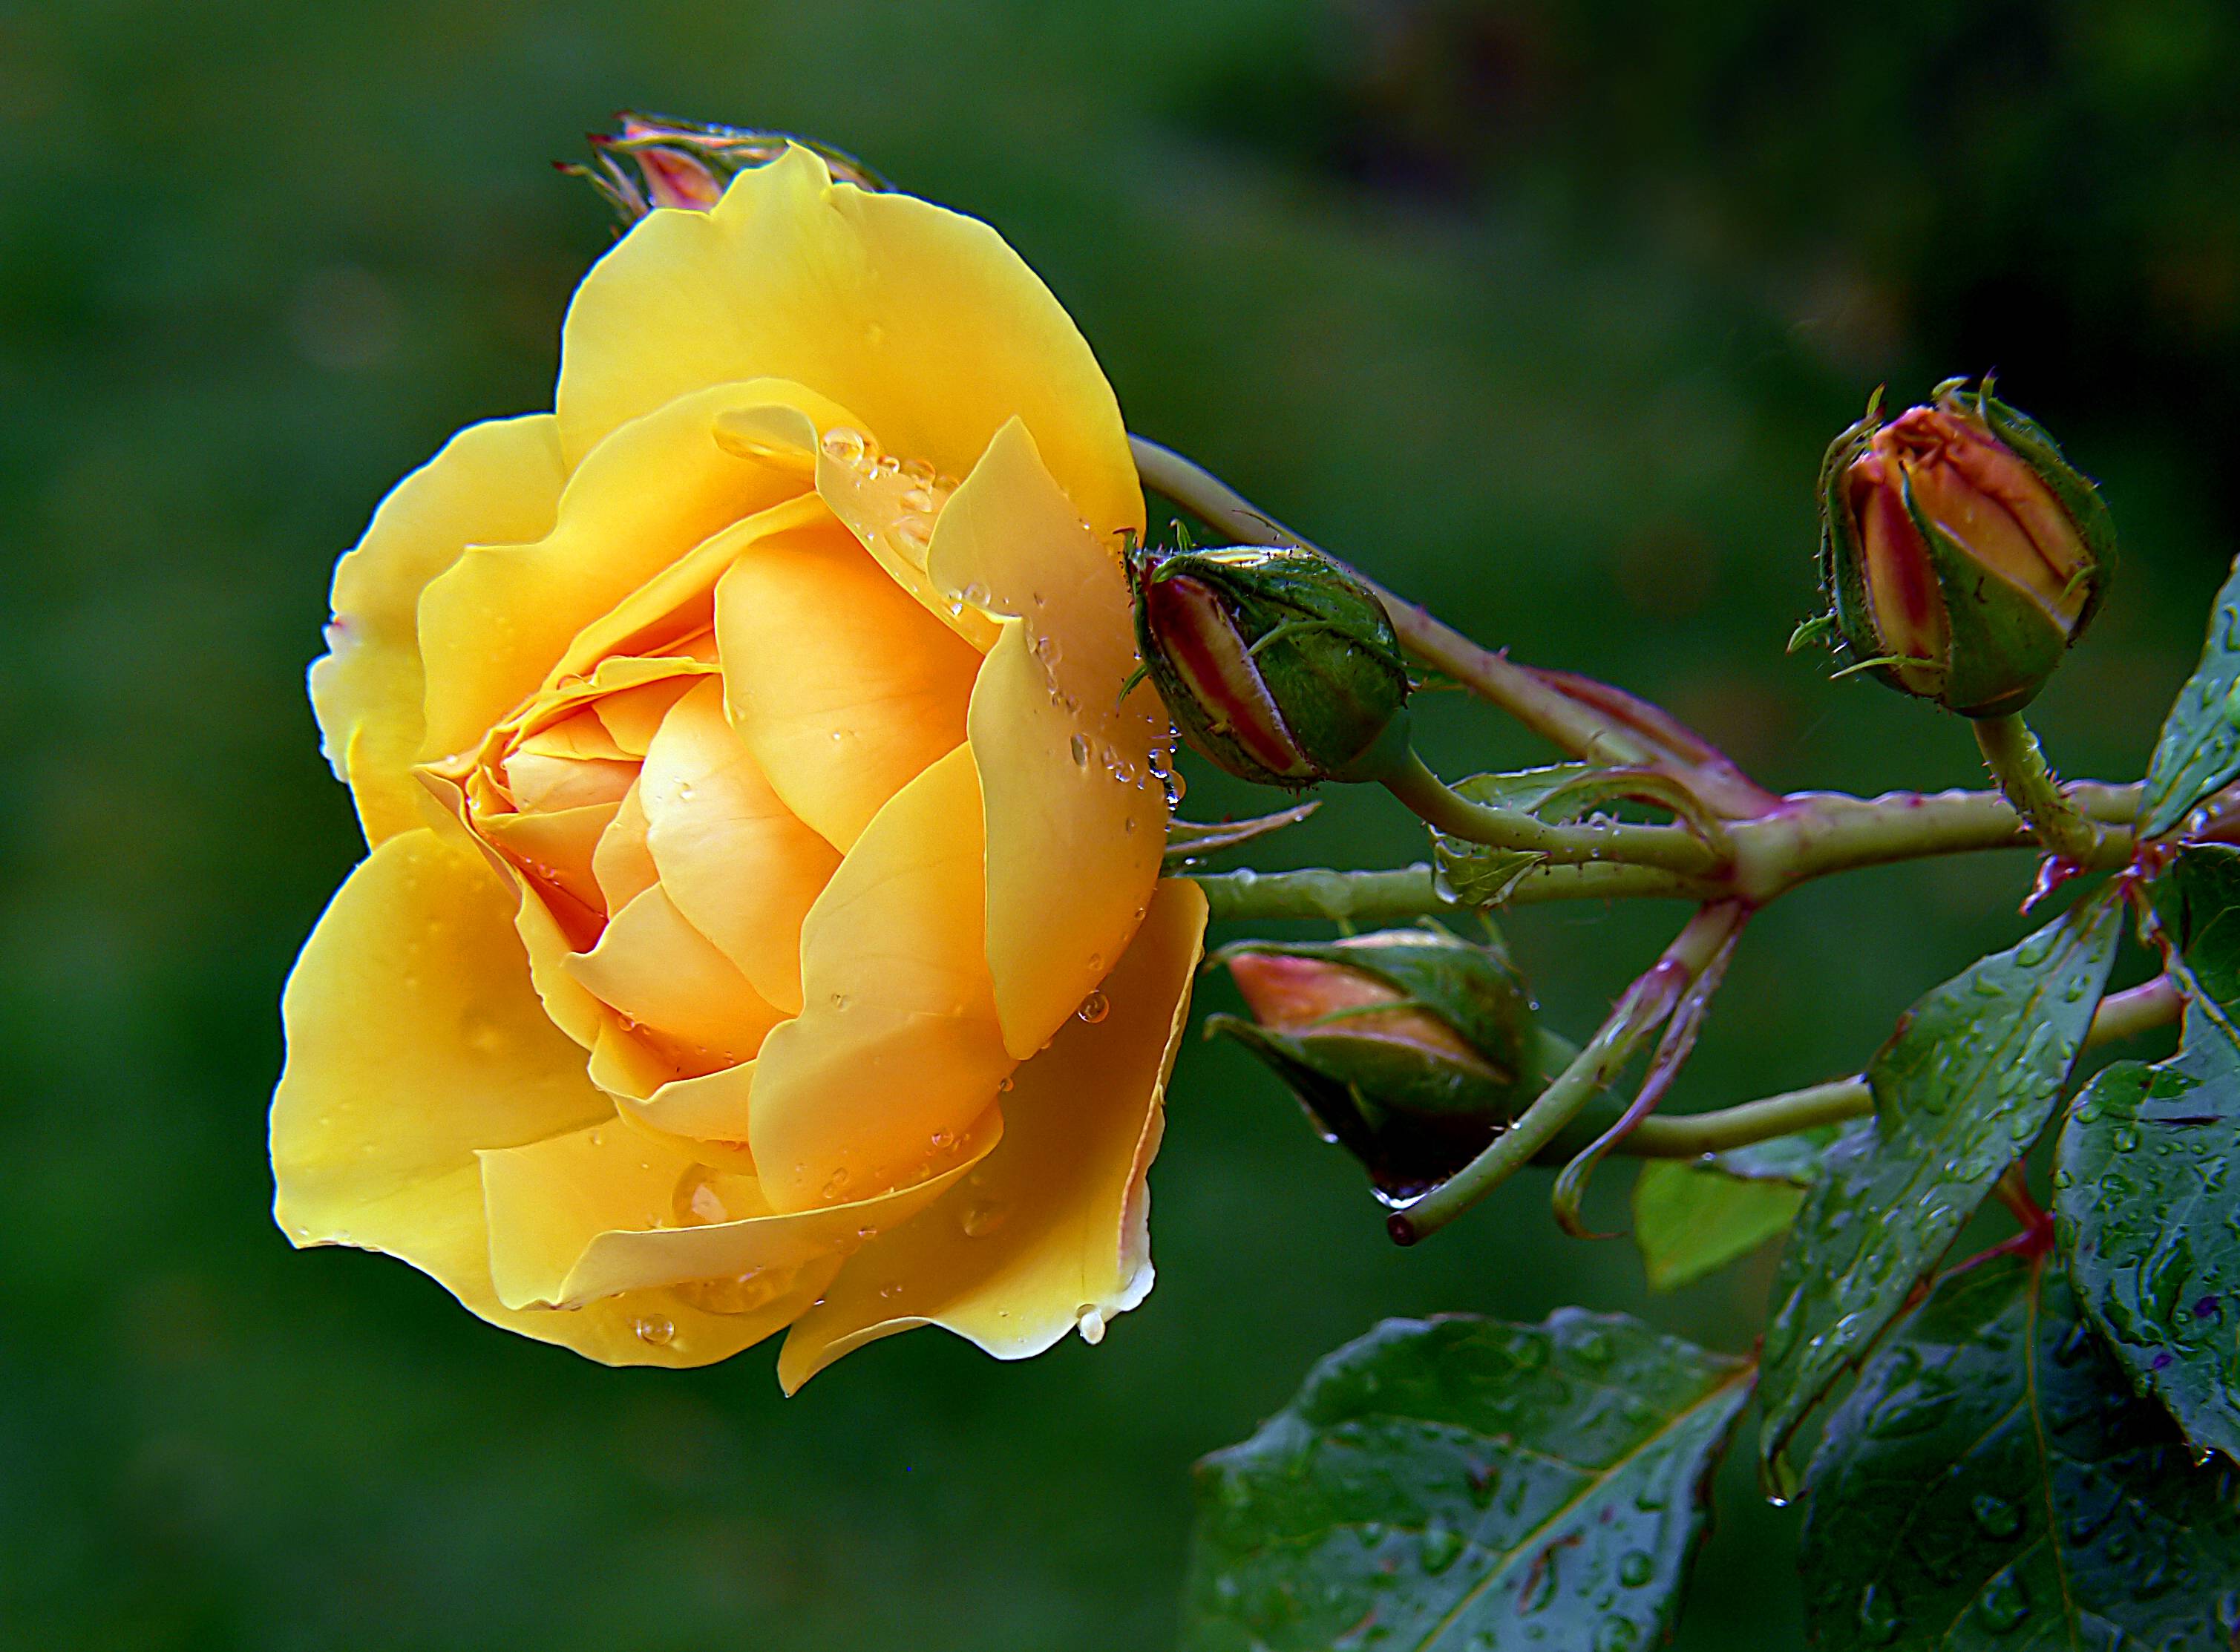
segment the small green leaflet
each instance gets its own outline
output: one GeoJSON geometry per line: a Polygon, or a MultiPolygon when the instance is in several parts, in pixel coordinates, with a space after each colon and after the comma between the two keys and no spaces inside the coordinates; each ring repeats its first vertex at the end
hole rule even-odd
{"type": "Polygon", "coordinates": [[[1290,1652],[1374,1646],[1381,1652],[1501,1652],[1526,1648],[1646,1651],[1669,1631],[1684,1573],[1703,1529],[1706,1482],[1750,1389],[1751,1368],[1619,1316],[1564,1309],[1540,1326],[1517,1326],[1470,1316],[1388,1322],[1317,1365],[1297,1398],[1249,1441],[1209,1457],[1199,1468],[1199,1515],[1184,1615],[1185,1652],[1290,1652]]]}
{"type": "MultiPolygon", "coordinates": [[[[1437,888],[1443,896],[1459,904],[1480,909],[1500,905],[1525,873],[1545,858],[1538,853],[1483,845],[1433,829],[1432,835],[1437,888]]],[[[1472,776],[1457,783],[1454,790],[1474,803],[1532,814],[1555,793],[1582,781],[1595,770],[1586,763],[1569,763],[1511,773],[1472,776]]]]}
{"type": "Polygon", "coordinates": [[[1947,1277],[1864,1368],[1857,1388],[1833,1417],[1808,1480],[1802,1555],[1810,1643],[1829,1652],[1881,1648],[1895,1652],[2037,1652],[2041,1649],[2156,1649],[2159,1652],[2220,1652],[2240,1628],[2240,1521],[2227,1468],[2199,1468],[2159,1407],[2132,1398],[2090,1327],[2077,1316],[2071,1287],[2049,1259],[2003,1256],[1947,1277]]]}
{"type": "Polygon", "coordinates": [[[1872,1125],[1847,1133],[1826,1156],[1823,1176],[1808,1195],[1781,1259],[1765,1339],[1761,1465],[1770,1484],[1786,1489],[1792,1483],[1783,1451],[1804,1415],[1894,1318],[1917,1281],[1937,1263],[1997,1179],[2044,1129],[2092,1018],[2122,932],[2121,896],[2113,882],[2011,949],[1985,957],[1916,1003],[1866,1072],[1877,1109],[1872,1125]]]}
{"type": "Polygon", "coordinates": [[[2212,610],[2208,636],[2199,664],[2174,702],[2160,735],[2145,783],[2138,829],[2141,838],[2159,837],[2178,823],[2197,804],[2240,775],[2240,722],[2236,722],[2235,689],[2240,685],[2240,564],[2236,564],[2212,610]]]}
{"type": "Polygon", "coordinates": [[[1633,1233],[1651,1290],[1671,1290],[1718,1269],[1788,1229],[1817,1173],[1822,1147],[1833,1130],[1810,1132],[1816,1141],[1792,1136],[1697,1160],[1650,1160],[1643,1162],[1632,1193],[1633,1233]]]}
{"type": "Polygon", "coordinates": [[[2240,1459],[2240,1231],[2234,1221],[2240,1152],[2240,1040],[2233,1023],[2240,991],[2240,852],[2220,847],[2188,850],[2157,890],[2157,908],[2191,989],[2180,1052],[2161,1063],[2119,1062],[2099,1073],[2063,1128],[2057,1149],[2054,1202],[2061,1247],[2083,1305],[2137,1389],[2161,1399],[2195,1446],[2240,1459]]]}

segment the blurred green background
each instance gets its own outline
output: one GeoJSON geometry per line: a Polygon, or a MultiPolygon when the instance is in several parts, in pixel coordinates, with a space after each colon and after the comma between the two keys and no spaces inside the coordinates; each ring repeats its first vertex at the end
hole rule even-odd
{"type": "MultiPolygon", "coordinates": [[[[1159,1289],[1104,1342],[1007,1368],[932,1331],[877,1344],[782,1402],[763,1349],[702,1373],[612,1372],[485,1329],[401,1265],[343,1250],[292,1255],[269,1221],[263,1111],[279,1058],[275,998],[296,947],[359,848],[301,697],[331,565],[387,486],[469,419],[548,404],[562,305],[608,235],[598,203],[547,168],[619,104],[798,128],[860,152],[909,187],[998,224],[1080,319],[1138,429],[1192,451],[1273,510],[1490,640],[1664,697],[1778,786],[1974,783],[1979,765],[1957,724],[1781,650],[1811,601],[1811,478],[1822,446],[1884,378],[1901,398],[1987,366],[2108,485],[2129,557],[2100,628],[2042,702],[2041,729],[2070,772],[2136,776],[2230,551],[2240,343],[2240,25],[2216,0],[1941,6],[1243,0],[682,5],[0,0],[0,1047],[8,1136],[0,1191],[0,1644],[79,1648],[1151,1649],[1171,1644],[1195,1456],[1248,1433],[1323,1352],[1387,1314],[1470,1309],[1526,1319],[1583,1300],[1739,1349],[1755,1331],[1767,1258],[1668,1298],[1647,1298],[1630,1247],[1560,1240],[1536,1185],[1516,1187],[1417,1251],[1392,1249],[1358,1177],[1238,1054],[1194,1045],[1181,1067],[1154,1189],[1159,1289]]],[[[1753,931],[1679,1106],[1712,1105],[1851,1069],[1919,989],[2014,933],[2026,865],[2010,858],[1864,875],[1784,903],[1753,931]]],[[[1794,1524],[1729,1472],[1680,1646],[1795,1645],[1794,1524]]],[[[1678,915],[1563,909],[1521,915],[1513,937],[1554,1016],[1580,1032],[1678,915]]],[[[1270,859],[1402,860],[1421,849],[1396,806],[1347,795],[1270,859]]],[[[1450,698],[1431,710],[1433,754],[1453,769],[1535,758],[1532,744],[1450,698]]],[[[1603,1172],[1606,1226],[1623,1217],[1623,1166],[1603,1172]]],[[[1197,813],[1254,802],[1203,781],[1197,813]]]]}

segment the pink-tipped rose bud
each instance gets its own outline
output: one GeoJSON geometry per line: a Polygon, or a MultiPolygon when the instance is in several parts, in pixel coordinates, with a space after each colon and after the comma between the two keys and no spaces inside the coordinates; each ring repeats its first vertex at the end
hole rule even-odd
{"type": "Polygon", "coordinates": [[[1428,928],[1384,932],[1326,943],[1240,943],[1221,953],[1254,1018],[1210,1017],[1207,1030],[1236,1038],[1277,1071],[1323,1133],[1363,1160],[1380,1195],[1404,1200],[1446,1176],[1484,1146],[1537,1087],[1542,1049],[1526,986],[1503,953],[1428,928]]]}
{"type": "Polygon", "coordinates": [[[622,130],[615,135],[592,134],[589,139],[597,154],[597,169],[577,163],[560,163],[560,170],[587,180],[608,200],[627,227],[657,208],[709,210],[739,172],[772,162],[791,144],[807,148],[823,158],[834,180],[881,191],[892,186],[862,163],[837,150],[787,133],[677,120],[626,111],[618,117],[622,130]]]}
{"type": "Polygon", "coordinates": [[[2050,436],[2029,417],[1992,397],[1987,384],[1969,392],[1955,379],[1938,386],[1931,402],[1883,423],[1877,405],[1830,447],[1821,476],[1823,582],[1832,612],[1819,629],[1834,632],[1852,670],[1870,670],[1893,686],[1970,716],[2005,715],[2031,700],[2098,609],[2115,550],[2113,525],[2093,483],[2068,464],[2050,436]]]}

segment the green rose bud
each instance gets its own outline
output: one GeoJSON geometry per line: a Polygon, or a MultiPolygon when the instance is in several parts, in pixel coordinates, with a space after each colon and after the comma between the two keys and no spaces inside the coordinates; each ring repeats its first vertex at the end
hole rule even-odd
{"type": "Polygon", "coordinates": [[[783,132],[743,129],[626,112],[617,116],[623,130],[617,135],[593,134],[588,138],[597,153],[597,169],[577,163],[557,163],[562,172],[588,180],[608,201],[626,228],[657,208],[705,210],[713,207],[730,179],[742,171],[774,161],[790,144],[799,144],[823,157],[834,179],[877,191],[892,186],[862,163],[837,150],[783,132]]]}
{"type": "Polygon", "coordinates": [[[1255,1019],[1218,1014],[1208,1019],[1208,1032],[1233,1037],[1269,1064],[1292,1090],[1321,1132],[1363,1161],[1380,1196],[1403,1202],[1442,1180],[1481,1150],[1542,1085],[1544,1049],[1525,983],[1503,953],[1428,928],[1383,932],[1322,944],[1242,942],[1216,955],[1232,974],[1255,1019]]]}
{"type": "Polygon", "coordinates": [[[1406,751],[1410,683],[1390,621],[1373,593],[1329,558],[1311,550],[1283,546],[1169,550],[1132,550],[1128,560],[1137,641],[1144,667],[1188,743],[1225,770],[1247,780],[1297,789],[1320,780],[1371,780],[1406,751]]]}
{"type": "Polygon", "coordinates": [[[1991,396],[1989,380],[1971,393],[1957,378],[1937,387],[1931,402],[1883,423],[1877,403],[1830,447],[1821,472],[1822,576],[1831,615],[1801,629],[1834,631],[1849,670],[1870,670],[1890,685],[1974,718],[2017,711],[2034,697],[2099,608],[2116,550],[2112,522],[2094,483],[2066,463],[2051,437],[2029,417],[1991,396]]]}

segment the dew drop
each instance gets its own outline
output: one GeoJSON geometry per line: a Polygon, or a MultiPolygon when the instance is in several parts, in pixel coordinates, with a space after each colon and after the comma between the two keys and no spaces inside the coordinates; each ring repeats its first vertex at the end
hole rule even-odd
{"type": "Polygon", "coordinates": [[[964,1207],[959,1217],[959,1226],[968,1238],[983,1237],[996,1231],[1003,1223],[1008,1213],[1005,1206],[992,1201],[974,1201],[964,1207]]]}
{"type": "Polygon", "coordinates": [[[1101,1311],[1094,1305],[1083,1305],[1077,1312],[1077,1329],[1083,1341],[1093,1346],[1102,1342],[1105,1334],[1106,1325],[1101,1311]]]}
{"type": "Polygon", "coordinates": [[[1857,1611],[1857,1619],[1863,1638],[1872,1644],[1886,1644],[1897,1638],[1902,1626],[1902,1621],[1894,1600],[1878,1583],[1869,1582],[1862,1591],[1857,1611]]]}
{"type": "Polygon", "coordinates": [[[667,1317],[656,1315],[637,1316],[633,1322],[632,1329],[637,1338],[650,1346],[659,1347],[667,1345],[674,1336],[674,1323],[667,1317]]]}
{"type": "Polygon", "coordinates": [[[833,1171],[823,1185],[820,1195],[827,1202],[839,1197],[849,1182],[849,1172],[844,1169],[839,1169],[833,1171]]]}
{"type": "Polygon", "coordinates": [[[891,1300],[900,1296],[903,1289],[900,1282],[890,1282],[881,1287],[878,1294],[883,1299],[891,1300]]]}
{"type": "Polygon", "coordinates": [[[1656,1574],[1655,1558],[1644,1550],[1632,1549],[1625,1552],[1621,1557],[1618,1567],[1618,1575],[1621,1582],[1627,1587],[1640,1587],[1648,1583],[1656,1574]]]}
{"type": "Polygon", "coordinates": [[[1092,990],[1082,1002],[1077,1011],[1077,1018],[1086,1023],[1094,1024],[1103,1022],[1110,1013],[1110,1001],[1101,990],[1092,990]]]}
{"type": "Polygon", "coordinates": [[[869,445],[868,438],[860,431],[850,427],[837,426],[824,433],[820,446],[824,455],[843,463],[853,465],[862,461],[869,445]]]}
{"type": "Polygon", "coordinates": [[[1083,736],[1077,733],[1070,739],[1070,755],[1077,766],[1085,769],[1089,763],[1090,751],[1089,744],[1083,736]]]}
{"type": "Polygon", "coordinates": [[[1436,1575],[1446,1570],[1460,1555],[1465,1546],[1465,1540],[1460,1534],[1441,1522],[1435,1521],[1426,1528],[1422,1536],[1419,1555],[1420,1564],[1426,1575],[1436,1575]]]}

